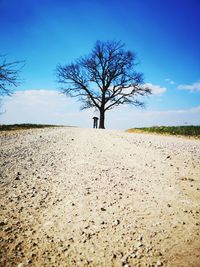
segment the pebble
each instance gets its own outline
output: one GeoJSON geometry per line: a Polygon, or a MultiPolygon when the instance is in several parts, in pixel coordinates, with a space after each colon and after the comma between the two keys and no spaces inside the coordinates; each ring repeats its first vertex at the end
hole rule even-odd
{"type": "Polygon", "coordinates": [[[119,221],[118,219],[114,221],[113,226],[116,226],[120,224],[120,219],[119,221]]]}
{"type": "Polygon", "coordinates": [[[143,236],[141,236],[143,235],[139,236],[137,240],[140,241],[144,240],[143,239],[143,236]]]}
{"type": "Polygon", "coordinates": [[[136,243],[135,247],[136,245],[136,248],[138,248],[143,246],[143,243],[141,242],[137,242],[139,243],[136,243]]]}
{"type": "Polygon", "coordinates": [[[157,260],[156,266],[159,267],[163,265],[162,262],[158,261],[157,260]]]}
{"type": "Polygon", "coordinates": [[[137,258],[137,254],[136,253],[132,253],[131,256],[133,258],[137,258]]]}
{"type": "Polygon", "coordinates": [[[6,223],[4,221],[0,221],[0,226],[4,226],[6,223]]]}

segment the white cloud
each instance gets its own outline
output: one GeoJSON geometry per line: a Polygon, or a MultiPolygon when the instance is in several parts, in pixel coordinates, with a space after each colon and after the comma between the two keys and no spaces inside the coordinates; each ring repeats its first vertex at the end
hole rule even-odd
{"type": "MultiPolygon", "coordinates": [[[[3,109],[7,111],[0,116],[0,124],[27,123],[57,124],[64,125],[72,125],[82,127],[92,127],[92,117],[95,115],[99,116],[99,114],[94,112],[92,109],[80,111],[80,104],[74,99],[68,98],[56,91],[52,90],[28,90],[24,91],[18,91],[11,97],[4,98],[4,105],[3,109]]],[[[134,108],[129,106],[121,106],[106,113],[106,127],[112,129],[126,129],[134,127],[142,127],[156,125],[182,125],[187,122],[187,124],[200,124],[200,106],[187,109],[167,110],[163,111],[153,110],[155,111],[134,108]]]]}
{"type": "Polygon", "coordinates": [[[112,128],[126,129],[136,127],[147,127],[157,125],[182,125],[187,124],[196,125],[200,125],[200,106],[195,107],[187,109],[167,110],[162,111],[156,110],[148,110],[136,109],[129,107],[124,106],[120,108],[115,110],[114,110],[107,114],[108,121],[112,128]]]}
{"type": "Polygon", "coordinates": [[[179,85],[177,88],[181,90],[188,90],[193,92],[196,91],[200,91],[200,81],[198,81],[192,84],[186,85],[182,84],[184,85],[179,85]]]}
{"type": "Polygon", "coordinates": [[[166,78],[165,81],[166,82],[172,85],[176,84],[175,83],[172,79],[168,78],[166,78]]]}
{"type": "Polygon", "coordinates": [[[145,83],[144,86],[150,88],[152,90],[152,94],[155,95],[160,96],[166,92],[168,90],[164,87],[160,87],[159,85],[154,85],[150,83],[145,83]]]}
{"type": "Polygon", "coordinates": [[[91,124],[90,120],[94,113],[90,110],[80,112],[80,105],[74,99],[68,98],[57,91],[53,90],[27,90],[25,91],[18,91],[11,97],[6,97],[4,100],[3,110],[7,111],[0,116],[0,124],[25,123],[35,123],[54,124],[71,125],[84,126],[88,126],[91,124]]]}

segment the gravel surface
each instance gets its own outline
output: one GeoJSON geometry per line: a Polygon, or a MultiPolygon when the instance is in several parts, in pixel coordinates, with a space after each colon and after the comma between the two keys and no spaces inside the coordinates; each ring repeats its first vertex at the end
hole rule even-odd
{"type": "Polygon", "coordinates": [[[200,141],[174,137],[143,134],[131,134],[119,131],[92,129],[66,128],[49,128],[0,133],[0,205],[1,209],[0,220],[0,266],[18,267],[31,266],[115,266],[136,267],[142,266],[196,267],[200,266],[200,141]]]}

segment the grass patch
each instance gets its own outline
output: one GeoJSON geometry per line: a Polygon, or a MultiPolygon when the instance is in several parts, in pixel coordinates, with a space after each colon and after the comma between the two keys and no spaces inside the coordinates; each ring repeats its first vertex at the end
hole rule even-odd
{"type": "Polygon", "coordinates": [[[40,128],[55,127],[64,127],[62,126],[56,125],[40,124],[14,124],[10,125],[0,125],[0,131],[9,131],[20,130],[31,129],[40,128]]]}
{"type": "Polygon", "coordinates": [[[176,135],[191,136],[196,137],[200,137],[200,126],[197,126],[190,125],[186,126],[157,126],[151,127],[135,128],[129,129],[126,131],[131,132],[145,132],[152,133],[165,134],[176,135]]]}

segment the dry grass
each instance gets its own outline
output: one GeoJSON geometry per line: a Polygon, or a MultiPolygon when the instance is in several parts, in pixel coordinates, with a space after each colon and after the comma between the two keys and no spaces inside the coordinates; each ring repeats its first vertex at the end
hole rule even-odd
{"type": "Polygon", "coordinates": [[[195,126],[192,125],[188,126],[156,126],[152,127],[134,128],[128,129],[127,132],[143,133],[147,132],[148,133],[166,134],[173,135],[190,136],[195,137],[200,137],[200,126],[195,126]]]}

